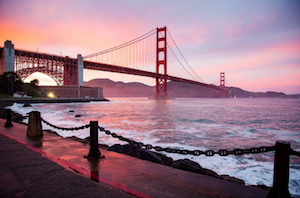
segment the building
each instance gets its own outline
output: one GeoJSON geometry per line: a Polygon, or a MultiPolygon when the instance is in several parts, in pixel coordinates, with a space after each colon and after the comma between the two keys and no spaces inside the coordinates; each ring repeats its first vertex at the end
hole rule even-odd
{"type": "Polygon", "coordinates": [[[89,98],[100,99],[104,99],[103,94],[103,88],[101,87],[91,87],[72,85],[68,85],[66,86],[40,86],[45,92],[48,97],[55,98],[89,98]]]}

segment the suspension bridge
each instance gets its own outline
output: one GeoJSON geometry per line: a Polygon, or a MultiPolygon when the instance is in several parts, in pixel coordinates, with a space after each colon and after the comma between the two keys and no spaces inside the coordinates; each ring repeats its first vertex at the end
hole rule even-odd
{"type": "Polygon", "coordinates": [[[226,97],[227,92],[225,88],[225,72],[220,72],[219,85],[205,83],[195,72],[181,52],[172,36],[166,27],[161,28],[156,28],[137,38],[112,48],[85,56],[78,54],[77,58],[71,58],[67,56],[61,56],[18,49],[14,49],[14,45],[10,41],[6,41],[3,48],[0,48],[0,72],[1,74],[7,71],[15,71],[23,81],[34,72],[40,72],[45,74],[52,78],[59,86],[68,85],[83,85],[83,69],[87,69],[127,74],[154,78],[156,81],[156,87],[155,98],[167,98],[168,94],[167,89],[167,81],[175,81],[197,85],[212,88],[220,91],[220,98],[226,97]],[[175,61],[171,62],[172,66],[176,61],[187,73],[191,79],[170,75],[167,72],[167,61],[169,52],[175,57],[175,61]],[[171,43],[174,45],[179,57],[171,47],[171,43]],[[170,37],[171,42],[167,42],[167,37],[170,37]]]}

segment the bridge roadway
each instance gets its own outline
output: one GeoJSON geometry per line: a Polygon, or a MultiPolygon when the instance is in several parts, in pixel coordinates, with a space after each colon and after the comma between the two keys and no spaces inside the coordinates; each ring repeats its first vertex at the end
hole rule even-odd
{"type": "Polygon", "coordinates": [[[135,75],[148,77],[157,78],[165,78],[169,80],[175,81],[192,84],[198,85],[222,91],[229,92],[217,86],[210,84],[203,83],[196,81],[191,80],[173,76],[167,75],[159,74],[152,72],[145,71],[136,69],[129,68],[118,66],[107,64],[94,62],[88,61],[84,61],[84,68],[87,69],[104,71],[120,73],[135,75]]]}
{"type": "MultiPolygon", "coordinates": [[[[119,73],[128,74],[147,77],[164,79],[180,82],[198,85],[214,89],[216,90],[228,92],[225,88],[225,90],[218,86],[216,86],[212,84],[208,84],[192,80],[182,78],[168,75],[159,74],[152,72],[135,69],[108,64],[89,61],[83,61],[83,65],[85,69],[104,71],[119,73]]],[[[67,57],[69,56],[61,56],[50,54],[21,50],[15,49],[15,54],[18,56],[29,56],[32,58],[37,58],[43,60],[51,60],[65,62],[71,62],[76,63],[78,59],[67,57]]],[[[38,71],[38,67],[40,67],[41,70],[45,70],[48,68],[45,66],[40,66],[33,68],[37,71],[38,71]]],[[[1,52],[3,48],[0,48],[0,52],[1,52]]],[[[41,61],[41,65],[43,64],[41,61]]],[[[49,71],[47,74],[49,75],[49,71]]]]}

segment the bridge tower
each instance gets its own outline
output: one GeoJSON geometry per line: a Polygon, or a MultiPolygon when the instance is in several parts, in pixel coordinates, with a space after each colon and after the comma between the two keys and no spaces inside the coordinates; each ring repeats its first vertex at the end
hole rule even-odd
{"type": "Polygon", "coordinates": [[[222,90],[220,92],[220,98],[225,98],[225,72],[221,72],[220,75],[220,87],[222,90]]]}
{"type": "Polygon", "coordinates": [[[156,93],[155,97],[158,98],[166,98],[167,96],[167,80],[166,76],[167,72],[167,42],[166,27],[162,27],[164,28],[157,28],[157,39],[156,58],[156,73],[159,74],[160,70],[159,70],[161,66],[163,68],[163,72],[160,77],[157,77],[156,80],[156,93]]]}

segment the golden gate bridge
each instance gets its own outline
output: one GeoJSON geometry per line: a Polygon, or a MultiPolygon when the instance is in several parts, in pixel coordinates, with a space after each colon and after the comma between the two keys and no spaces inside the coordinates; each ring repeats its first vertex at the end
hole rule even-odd
{"type": "Polygon", "coordinates": [[[220,97],[224,98],[228,92],[225,88],[225,72],[220,72],[219,85],[210,84],[206,83],[197,75],[181,52],[172,36],[166,27],[162,28],[156,28],[139,37],[127,42],[109,49],[88,55],[84,56],[78,54],[77,58],[71,58],[67,56],[61,56],[24,50],[14,49],[14,45],[10,41],[6,41],[3,48],[0,48],[1,55],[0,68],[0,73],[7,71],[15,71],[23,81],[34,72],[40,72],[49,76],[59,85],[83,85],[83,69],[87,69],[127,74],[154,78],[156,82],[155,98],[167,98],[167,81],[175,81],[197,85],[212,88],[220,91],[220,97]],[[185,71],[192,79],[169,75],[167,72],[168,49],[185,71]],[[183,61],[181,61],[176,54],[167,41],[167,36],[172,41],[183,61]],[[185,67],[183,62],[188,66],[191,72],[185,67]]]}

